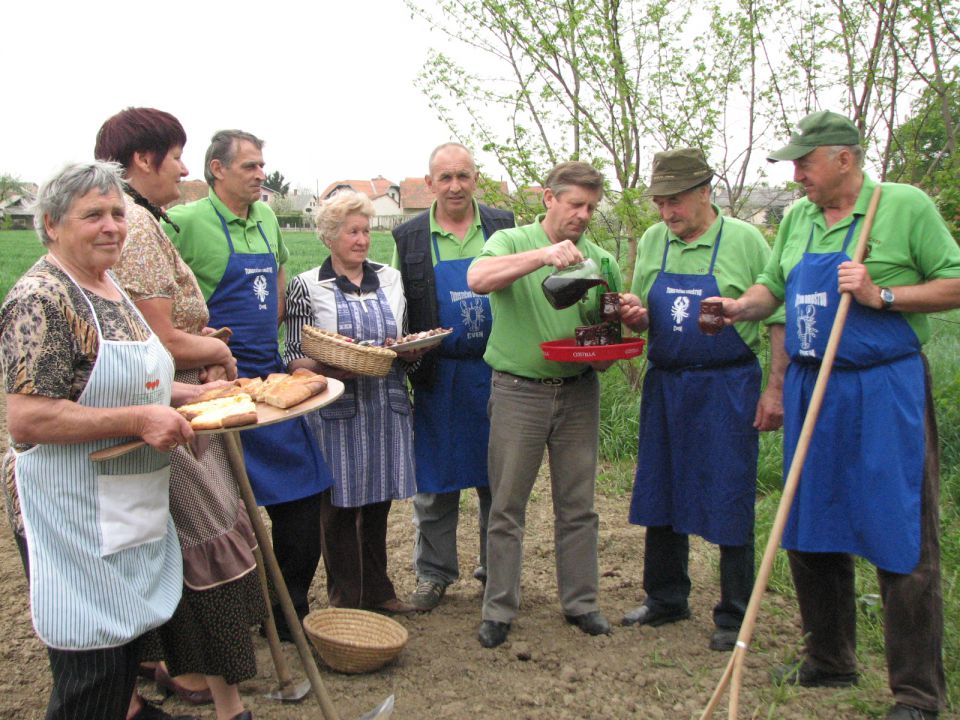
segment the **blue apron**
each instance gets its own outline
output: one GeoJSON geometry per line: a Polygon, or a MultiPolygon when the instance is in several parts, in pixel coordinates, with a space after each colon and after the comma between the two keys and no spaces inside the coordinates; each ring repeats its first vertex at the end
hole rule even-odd
{"type": "Polygon", "coordinates": [[[432,241],[437,262],[434,268],[440,326],[455,330],[434,352],[438,353],[435,382],[428,388],[415,388],[414,439],[418,493],[441,493],[488,485],[487,452],[489,433],[487,406],[490,392],[491,370],[482,358],[492,325],[492,316],[488,297],[474,294],[467,286],[466,275],[473,258],[441,261],[435,232],[432,241]]]}
{"type": "Polygon", "coordinates": [[[648,357],[650,364],[644,382],[641,405],[638,462],[629,518],[630,523],[647,526],[671,526],[677,533],[698,535],[718,545],[739,546],[749,543],[753,534],[758,432],[753,426],[762,375],[755,355],[732,326],[726,326],[716,337],[700,333],[698,322],[700,299],[721,295],[713,272],[724,229],[721,223],[707,275],[670,273],[665,270],[670,240],[666,238],[661,269],[646,299],[650,318],[648,357]]]}
{"type": "MultiPolygon", "coordinates": [[[[895,312],[872,310],[853,300],[784,534],[783,547],[809,552],[839,552],[857,554],[889,572],[910,573],[919,559],[921,494],[924,457],[925,379],[918,338],[903,316],[895,312]]],[[[787,349],[791,362],[784,381],[784,473],[790,466],[839,302],[837,266],[850,258],[846,251],[858,223],[858,216],[851,223],[840,252],[810,253],[813,227],[802,259],[788,276],[786,285],[787,349]]]]}
{"type": "MultiPolygon", "coordinates": [[[[395,363],[385,377],[360,376],[344,381],[345,391],[337,401],[309,415],[309,420],[336,481],[332,493],[332,503],[338,507],[355,507],[411,497],[415,489],[409,400],[402,370],[395,363]]],[[[396,319],[382,289],[378,287],[374,297],[348,301],[340,288],[333,284],[337,310],[337,333],[360,341],[371,340],[380,346],[386,338],[398,336],[396,319]]]]}
{"type": "MultiPolygon", "coordinates": [[[[233,332],[230,346],[241,377],[264,377],[271,373],[285,371],[277,346],[278,285],[277,278],[278,268],[268,240],[258,221],[257,226],[268,250],[264,253],[242,254],[235,251],[226,221],[222,214],[214,207],[230,249],[230,257],[220,282],[207,302],[211,327],[229,326],[233,332]]],[[[322,492],[333,484],[333,479],[303,417],[241,433],[246,468],[258,505],[271,505],[296,500],[322,492]]]]}

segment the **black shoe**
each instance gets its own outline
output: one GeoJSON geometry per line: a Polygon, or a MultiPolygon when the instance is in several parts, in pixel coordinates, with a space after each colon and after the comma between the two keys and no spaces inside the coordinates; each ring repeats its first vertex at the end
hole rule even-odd
{"type": "Polygon", "coordinates": [[[609,622],[606,619],[599,611],[592,611],[587,613],[575,616],[565,615],[566,621],[570,624],[575,625],[583,632],[589,635],[595,636],[605,634],[610,634],[611,630],[609,622]]]}
{"type": "Polygon", "coordinates": [[[485,565],[480,565],[473,571],[473,577],[480,582],[485,585],[487,580],[487,571],[485,565]]]}
{"type": "Polygon", "coordinates": [[[141,697],[142,706],[140,710],[131,720],[201,720],[197,716],[189,715],[179,715],[173,716],[167,713],[160,707],[156,704],[146,700],[141,697]]]}
{"type": "Polygon", "coordinates": [[[723,652],[733,650],[736,645],[737,639],[739,635],[739,629],[717,627],[712,634],[709,644],[711,650],[723,652]]]}
{"type": "MultiPolygon", "coordinates": [[[[799,661],[794,663],[781,665],[771,672],[771,677],[775,685],[791,684],[806,687],[832,687],[837,688],[854,686],[858,684],[858,676],[857,672],[847,673],[832,673],[815,668],[805,661],[799,661]]],[[[906,715],[899,717],[908,718],[912,716],[906,715]]]]}
{"type": "Polygon", "coordinates": [[[886,720],[936,720],[939,716],[938,711],[920,709],[915,707],[898,703],[886,714],[886,720]]]}
{"type": "Polygon", "coordinates": [[[665,624],[672,623],[690,618],[691,614],[689,608],[684,608],[680,610],[661,611],[655,610],[648,605],[644,604],[626,613],[622,619],[621,623],[623,626],[642,625],[649,625],[652,627],[658,627],[665,624]]]}
{"type": "Polygon", "coordinates": [[[509,623],[505,623],[488,620],[484,620],[479,627],[478,635],[478,639],[481,645],[486,648],[493,648],[498,646],[505,642],[511,627],[509,623]]]}

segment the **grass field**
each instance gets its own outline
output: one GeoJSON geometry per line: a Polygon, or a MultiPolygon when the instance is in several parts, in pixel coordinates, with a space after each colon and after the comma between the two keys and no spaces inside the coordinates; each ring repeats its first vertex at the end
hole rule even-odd
{"type": "MultiPolygon", "coordinates": [[[[960,586],[960,311],[932,316],[933,336],[924,349],[932,369],[942,452],[941,483],[941,532],[943,589],[946,630],[944,651],[951,708],[960,708],[960,586]]],[[[631,385],[632,378],[643,374],[643,359],[632,361],[632,369],[622,362],[603,375],[601,417],[601,473],[597,484],[602,493],[624,496],[624,513],[632,485],[638,428],[639,395],[631,385]]],[[[762,436],[758,477],[759,498],[757,505],[757,553],[759,562],[779,499],[782,467],[781,436],[779,432],[762,436]]],[[[5,296],[11,285],[42,253],[42,248],[33,231],[0,231],[0,296],[5,296]]],[[[329,253],[312,232],[297,232],[284,235],[291,255],[287,267],[288,278],[321,263],[329,253]]],[[[860,615],[859,652],[862,665],[880,667],[884,664],[882,625],[878,611],[869,609],[860,615]]],[[[793,595],[785,554],[781,551],[770,584],[770,591],[793,595]]],[[[869,564],[861,561],[858,566],[858,593],[864,599],[878,593],[875,573],[869,564]]],[[[370,257],[381,262],[389,262],[394,247],[390,233],[373,233],[370,257]]]]}

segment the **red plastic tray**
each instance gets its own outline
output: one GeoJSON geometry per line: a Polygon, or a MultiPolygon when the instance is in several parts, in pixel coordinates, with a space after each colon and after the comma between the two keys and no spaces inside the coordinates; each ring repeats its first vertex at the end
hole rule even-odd
{"type": "Polygon", "coordinates": [[[548,360],[564,362],[598,362],[633,358],[641,354],[645,345],[645,339],[635,339],[612,345],[584,346],[578,346],[574,338],[568,338],[560,340],[544,342],[540,345],[544,358],[548,360]]]}

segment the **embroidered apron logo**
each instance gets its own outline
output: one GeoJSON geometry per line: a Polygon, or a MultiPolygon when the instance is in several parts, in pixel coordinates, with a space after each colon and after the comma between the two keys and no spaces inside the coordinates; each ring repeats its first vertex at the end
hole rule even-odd
{"type": "Polygon", "coordinates": [[[674,301],[671,308],[671,315],[676,325],[681,325],[685,319],[689,317],[690,298],[686,296],[678,296],[674,301]]]}
{"type": "Polygon", "coordinates": [[[818,333],[816,326],[816,309],[813,304],[804,306],[797,316],[797,328],[798,338],[800,342],[800,354],[815,356],[815,352],[812,348],[812,342],[818,333]]]}
{"type": "Polygon", "coordinates": [[[483,304],[480,299],[475,298],[470,301],[460,301],[460,312],[464,323],[469,333],[481,333],[486,318],[483,304]]]}
{"type": "MultiPolygon", "coordinates": [[[[265,302],[266,298],[269,294],[268,284],[266,278],[261,274],[256,277],[253,282],[253,291],[261,304],[265,302]]],[[[265,307],[261,307],[261,309],[265,309],[265,307]]]]}

